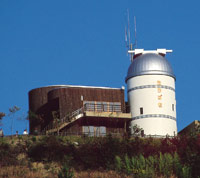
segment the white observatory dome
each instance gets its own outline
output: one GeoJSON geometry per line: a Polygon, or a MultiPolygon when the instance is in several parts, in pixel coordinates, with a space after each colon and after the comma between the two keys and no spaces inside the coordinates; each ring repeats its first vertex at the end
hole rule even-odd
{"type": "Polygon", "coordinates": [[[131,132],[134,133],[133,126],[136,125],[143,129],[143,135],[150,136],[162,137],[167,135],[172,136],[177,135],[176,112],[175,82],[175,76],[171,66],[167,59],[164,57],[167,52],[172,52],[172,50],[158,49],[153,51],[149,51],[141,49],[137,49],[133,50],[129,50],[129,54],[134,54],[134,58],[132,58],[131,64],[130,64],[126,78],[128,98],[132,119],[130,123],[131,132]]]}
{"type": "Polygon", "coordinates": [[[162,56],[158,54],[152,53],[148,53],[139,56],[134,59],[129,68],[128,71],[126,79],[126,81],[131,78],[136,76],[147,75],[165,75],[173,77],[175,80],[175,76],[174,74],[171,66],[169,62],[162,56]]]}

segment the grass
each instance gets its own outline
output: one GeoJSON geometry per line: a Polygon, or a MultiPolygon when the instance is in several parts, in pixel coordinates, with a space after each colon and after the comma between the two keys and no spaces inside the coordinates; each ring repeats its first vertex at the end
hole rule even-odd
{"type": "Polygon", "coordinates": [[[74,177],[100,177],[118,178],[122,177],[127,178],[137,175],[142,172],[144,178],[149,171],[152,176],[159,177],[165,176],[170,177],[187,177],[192,174],[194,178],[198,177],[200,168],[200,159],[196,156],[200,154],[200,147],[199,143],[200,137],[190,138],[158,139],[124,138],[115,138],[108,136],[103,138],[91,137],[69,136],[17,136],[0,138],[0,177],[22,178],[25,177],[29,178],[38,177],[57,177],[61,171],[67,175],[68,169],[64,169],[63,165],[66,164],[73,173],[74,177]],[[173,158],[174,153],[178,154],[173,158]],[[178,171],[178,175],[173,175],[178,171]],[[175,157],[178,159],[174,161],[175,157]],[[156,166],[151,164],[153,162],[156,166]],[[172,165],[178,165],[175,167],[172,165]]]}
{"type": "MultiPolygon", "coordinates": [[[[9,144],[10,148],[14,148],[19,146],[23,148],[25,150],[24,151],[17,154],[16,159],[19,163],[16,165],[12,165],[2,166],[0,170],[0,177],[5,178],[9,177],[10,178],[32,178],[39,177],[54,178],[58,176],[58,174],[62,167],[62,164],[57,162],[46,162],[42,161],[38,162],[35,162],[28,157],[26,150],[29,147],[40,142],[44,141],[46,138],[45,136],[31,136],[27,135],[25,136],[21,136],[5,137],[0,139],[0,144],[4,143],[9,144]]],[[[74,171],[74,177],[81,178],[87,178],[91,177],[98,178],[121,178],[121,177],[125,178],[129,178],[130,177],[124,174],[119,174],[118,172],[111,170],[103,170],[105,169],[99,170],[81,170],[77,169],[77,170],[73,169],[74,171]]],[[[102,139],[100,138],[87,137],[73,136],[58,136],[57,139],[64,144],[74,144],[76,147],[77,145],[73,143],[76,143],[81,144],[86,143],[90,144],[91,143],[95,140],[102,139]]]]}
{"type": "Polygon", "coordinates": [[[5,178],[29,178],[44,177],[53,178],[57,176],[57,174],[53,174],[53,173],[49,171],[50,172],[43,170],[45,169],[38,169],[30,168],[27,166],[9,166],[7,167],[2,167],[0,171],[0,177],[5,178]]]}
{"type": "MultiPolygon", "coordinates": [[[[49,178],[56,178],[58,174],[58,170],[55,170],[55,166],[54,168],[52,164],[47,171],[45,168],[45,164],[44,166],[43,163],[37,163],[37,167],[35,164],[34,166],[30,168],[27,166],[16,166],[2,167],[0,171],[0,177],[5,178],[37,178],[35,177],[42,178],[40,177],[49,178]]],[[[74,171],[74,177],[77,178],[119,178],[130,178],[132,177],[124,174],[120,174],[115,171],[96,170],[90,170],[88,171],[74,171]]]]}

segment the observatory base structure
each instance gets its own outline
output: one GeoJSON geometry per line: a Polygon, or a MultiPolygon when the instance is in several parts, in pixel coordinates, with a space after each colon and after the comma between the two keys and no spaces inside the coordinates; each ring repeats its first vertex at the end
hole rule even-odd
{"type": "Polygon", "coordinates": [[[30,115],[29,113],[30,127],[30,134],[39,133],[51,134],[68,135],[82,135],[82,134],[94,136],[102,136],[108,134],[125,135],[128,129],[131,117],[130,113],[127,113],[124,98],[124,88],[93,87],[82,86],[62,85],[58,86],[51,86],[38,88],[34,89],[29,92],[29,107],[30,115]]]}

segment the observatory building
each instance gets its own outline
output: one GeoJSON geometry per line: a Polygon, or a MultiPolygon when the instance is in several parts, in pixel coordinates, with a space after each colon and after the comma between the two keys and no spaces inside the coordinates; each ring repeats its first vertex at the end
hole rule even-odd
{"type": "Polygon", "coordinates": [[[36,132],[46,134],[73,135],[77,135],[101,136],[109,134],[116,135],[125,135],[130,131],[134,133],[133,126],[138,125],[142,130],[141,136],[173,136],[177,135],[176,113],[175,84],[175,76],[171,67],[165,56],[167,52],[172,52],[172,50],[160,49],[149,51],[141,49],[128,50],[128,53],[131,54],[131,61],[126,78],[128,97],[128,102],[125,102],[124,92],[125,88],[94,87],[88,86],[60,85],[50,86],[38,88],[29,91],[29,114],[30,134],[34,134],[36,132]]]}
{"type": "Polygon", "coordinates": [[[131,116],[132,118],[130,126],[133,129],[133,125],[137,125],[142,128],[145,135],[150,135],[165,136],[167,135],[172,136],[177,135],[176,112],[175,86],[175,76],[171,66],[165,57],[166,53],[171,52],[173,50],[159,49],[150,51],[146,51],[142,49],[128,50],[132,57],[132,60],[128,70],[127,76],[125,80],[127,84],[128,100],[130,106],[131,116]]]}

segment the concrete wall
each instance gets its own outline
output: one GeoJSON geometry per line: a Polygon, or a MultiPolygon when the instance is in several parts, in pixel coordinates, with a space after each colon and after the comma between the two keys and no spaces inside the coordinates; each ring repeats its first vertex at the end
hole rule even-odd
{"type": "Polygon", "coordinates": [[[176,110],[175,87],[175,83],[174,78],[168,76],[162,75],[142,75],[144,76],[139,76],[131,78],[127,81],[128,89],[128,99],[132,116],[133,121],[131,123],[131,127],[136,124],[143,128],[145,135],[165,135],[167,134],[172,136],[177,133],[176,116],[176,110]],[[141,114],[141,107],[143,112],[141,114]]]}

